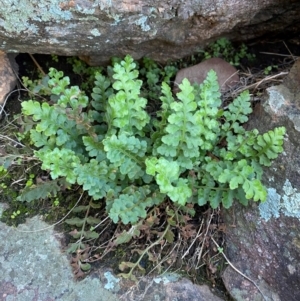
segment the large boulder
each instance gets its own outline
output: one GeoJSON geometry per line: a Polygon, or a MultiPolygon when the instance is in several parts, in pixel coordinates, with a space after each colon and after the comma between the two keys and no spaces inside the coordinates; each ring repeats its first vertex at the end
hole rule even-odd
{"type": "Polygon", "coordinates": [[[220,0],[172,0],[168,1],[154,0],[117,0],[113,1],[95,0],[21,0],[17,1],[2,1],[0,9],[0,48],[6,52],[22,52],[79,56],[83,56],[90,64],[97,65],[109,60],[111,56],[123,56],[130,53],[135,59],[147,56],[159,61],[180,58],[196,51],[199,47],[221,36],[226,36],[234,39],[245,40],[273,32],[278,33],[290,29],[294,31],[299,30],[300,2],[296,0],[230,0],[226,1],[220,0]]]}
{"type": "Polygon", "coordinates": [[[264,183],[268,189],[267,201],[259,205],[254,203],[249,207],[244,207],[237,204],[229,211],[223,211],[227,227],[227,252],[229,259],[234,265],[238,269],[257,284],[261,291],[260,293],[254,285],[230,267],[227,268],[223,276],[224,283],[235,300],[255,300],[292,301],[300,300],[300,88],[300,59],[293,67],[289,74],[281,85],[267,89],[268,95],[263,105],[257,110],[249,124],[249,128],[258,128],[261,133],[278,126],[286,126],[286,136],[284,144],[284,151],[276,160],[272,166],[264,171],[264,183]],[[263,299],[261,292],[266,297],[263,299]]]}

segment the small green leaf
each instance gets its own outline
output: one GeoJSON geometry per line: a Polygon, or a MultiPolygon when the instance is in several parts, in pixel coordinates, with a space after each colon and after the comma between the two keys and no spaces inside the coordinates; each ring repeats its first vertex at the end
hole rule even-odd
{"type": "Polygon", "coordinates": [[[84,231],[83,234],[86,239],[95,239],[99,238],[99,234],[97,232],[93,231],[84,231]]]}
{"type": "Polygon", "coordinates": [[[168,243],[173,243],[174,241],[174,237],[175,237],[174,233],[170,230],[168,230],[165,235],[164,237],[168,243]]]}
{"type": "Polygon", "coordinates": [[[242,185],[244,181],[244,177],[240,175],[236,175],[238,176],[233,176],[230,181],[230,189],[233,190],[237,188],[238,188],[238,187],[241,183],[242,185]]]}
{"type": "Polygon", "coordinates": [[[125,230],[116,238],[117,239],[113,242],[117,245],[124,243],[128,243],[132,238],[133,236],[126,231],[125,230]]]}
{"type": "Polygon", "coordinates": [[[23,201],[30,202],[36,200],[45,199],[52,196],[56,196],[60,188],[57,181],[53,180],[54,181],[45,182],[38,184],[34,186],[26,187],[22,192],[17,198],[17,202],[18,201],[25,202],[23,201]]]}
{"type": "Polygon", "coordinates": [[[88,263],[80,263],[80,266],[81,270],[85,271],[89,271],[91,269],[91,265],[88,263]]]}
{"type": "Polygon", "coordinates": [[[67,253],[71,254],[69,253],[75,253],[80,247],[80,245],[76,243],[71,243],[70,245],[69,243],[67,250],[66,249],[67,253]]]}
{"type": "Polygon", "coordinates": [[[97,209],[101,208],[101,204],[99,203],[95,203],[91,201],[90,200],[89,204],[91,207],[92,208],[97,209]]]}
{"type": "Polygon", "coordinates": [[[86,212],[89,208],[88,204],[87,206],[81,205],[82,206],[78,206],[73,209],[73,212],[77,213],[78,212],[86,212]]]}
{"type": "Polygon", "coordinates": [[[135,267],[135,263],[129,262],[121,262],[123,263],[119,264],[119,268],[122,272],[123,271],[129,268],[133,268],[135,267]]]}
{"type": "Polygon", "coordinates": [[[224,208],[228,209],[232,206],[235,194],[235,191],[230,189],[229,189],[223,193],[222,202],[222,206],[223,204],[224,208]]]}
{"type": "Polygon", "coordinates": [[[219,206],[222,201],[222,190],[216,190],[213,194],[211,193],[209,201],[212,208],[215,209],[219,206]]]}
{"type": "Polygon", "coordinates": [[[95,225],[100,223],[102,221],[98,218],[96,218],[89,216],[88,218],[87,216],[86,222],[91,225],[95,225]]]}
{"type": "Polygon", "coordinates": [[[117,237],[114,241],[114,244],[118,245],[120,244],[127,243],[134,237],[139,237],[140,233],[139,226],[137,225],[135,225],[131,227],[130,230],[126,231],[124,229],[122,233],[117,235],[117,237]]]}
{"type": "Polygon", "coordinates": [[[84,222],[84,219],[81,219],[77,217],[73,217],[75,218],[67,219],[66,218],[65,222],[70,225],[76,225],[78,227],[82,226],[84,222]]]}

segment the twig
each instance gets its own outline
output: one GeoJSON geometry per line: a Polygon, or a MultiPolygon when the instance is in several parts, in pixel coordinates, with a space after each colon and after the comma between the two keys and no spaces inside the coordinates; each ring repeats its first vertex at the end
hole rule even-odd
{"type": "Polygon", "coordinates": [[[29,55],[39,70],[42,74],[44,77],[46,74],[43,70],[39,64],[33,56],[33,55],[29,53],[29,55]]]}
{"type": "Polygon", "coordinates": [[[206,232],[205,232],[203,240],[200,251],[198,255],[198,260],[197,265],[195,269],[198,269],[198,267],[199,269],[198,264],[201,258],[205,242],[205,240],[207,236],[210,224],[211,224],[211,221],[214,214],[214,212],[212,213],[211,214],[209,221],[207,225],[206,232]]]}
{"type": "MultiPolygon", "coordinates": [[[[168,256],[163,257],[148,273],[149,276],[159,265],[161,265],[171,257],[171,255],[177,246],[180,246],[180,243],[176,243],[170,252],[169,252],[168,256]]],[[[163,272],[161,275],[163,275],[167,273],[169,269],[173,266],[174,263],[171,263],[163,272]]]]}
{"type": "Polygon", "coordinates": [[[295,57],[290,50],[286,44],[285,41],[282,41],[288,51],[292,57],[295,63],[296,60],[295,57]]]}
{"type": "Polygon", "coordinates": [[[43,231],[51,228],[59,224],[68,217],[68,216],[78,204],[80,201],[83,195],[83,193],[82,193],[76,203],[70,210],[62,219],[57,222],[56,223],[44,228],[36,230],[20,230],[17,228],[16,227],[16,231],[24,233],[33,233],[43,231]]]}
{"type": "MultiPolygon", "coordinates": [[[[109,216],[107,216],[107,217],[95,226],[93,226],[93,228],[94,230],[100,226],[102,224],[108,219],[109,219],[109,216]]],[[[100,236],[103,232],[103,231],[99,234],[100,236]]]]}
{"type": "Polygon", "coordinates": [[[294,59],[298,57],[291,54],[289,55],[275,53],[269,52],[260,52],[261,54],[265,54],[275,56],[290,57],[291,57],[294,59]]]}
{"type": "Polygon", "coordinates": [[[195,238],[193,240],[189,247],[186,251],[181,258],[182,259],[188,254],[191,248],[199,237],[201,235],[200,232],[202,229],[204,223],[204,219],[202,219],[202,221],[198,231],[195,238]]]}
{"type": "Polygon", "coordinates": [[[12,93],[16,92],[17,91],[19,90],[14,90],[12,91],[6,95],[6,96],[2,104],[0,104],[0,115],[1,117],[3,111],[6,116],[7,116],[7,114],[4,110],[4,108],[8,99],[12,93]]]}
{"type": "Polygon", "coordinates": [[[253,87],[256,89],[257,89],[259,85],[266,81],[274,79],[278,77],[283,76],[288,74],[288,72],[280,72],[280,73],[275,75],[269,76],[266,77],[261,80],[260,81],[250,85],[237,90],[238,91],[233,91],[239,93],[245,90],[249,89],[253,87]]]}
{"type": "Polygon", "coordinates": [[[134,275],[133,274],[134,269],[141,264],[140,263],[140,262],[144,256],[144,255],[148,253],[148,251],[156,245],[160,243],[160,241],[164,238],[166,234],[169,230],[170,228],[170,224],[168,223],[165,230],[164,231],[161,236],[144,250],[140,255],[139,259],[133,264],[132,265],[129,272],[125,274],[123,273],[122,273],[118,275],[123,275],[123,278],[126,274],[128,276],[125,278],[130,278],[131,280],[136,279],[134,275]]]}
{"type": "Polygon", "coordinates": [[[26,146],[20,143],[21,142],[16,141],[9,137],[5,136],[1,134],[0,133],[0,138],[9,140],[9,141],[13,142],[18,145],[22,147],[24,147],[26,146]]]}
{"type": "Polygon", "coordinates": [[[212,240],[218,249],[218,251],[222,254],[224,258],[231,267],[232,268],[239,274],[243,277],[249,281],[255,286],[262,296],[265,301],[267,301],[267,299],[257,284],[251,279],[240,271],[231,263],[218,244],[214,239],[215,238],[211,237],[212,240]]]}

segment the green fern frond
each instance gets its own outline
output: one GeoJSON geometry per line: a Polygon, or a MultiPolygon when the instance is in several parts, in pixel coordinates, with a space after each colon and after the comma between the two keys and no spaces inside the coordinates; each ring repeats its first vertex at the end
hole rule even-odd
{"type": "Polygon", "coordinates": [[[134,134],[138,133],[143,136],[142,130],[149,121],[150,119],[148,115],[144,109],[145,109],[147,102],[146,98],[140,97],[140,90],[142,85],[142,81],[137,79],[138,75],[138,71],[135,69],[136,65],[130,56],[126,56],[124,60],[119,64],[115,64],[113,77],[116,81],[113,83],[113,87],[117,92],[116,94],[112,94],[109,98],[109,104],[111,108],[111,112],[114,126],[120,130],[130,134],[134,134]]]}
{"type": "Polygon", "coordinates": [[[119,197],[115,199],[111,208],[109,211],[109,215],[112,220],[116,223],[120,220],[125,224],[131,223],[134,224],[141,218],[145,218],[147,213],[147,208],[152,206],[155,204],[157,205],[163,201],[163,198],[158,196],[157,194],[155,198],[151,197],[149,186],[142,186],[137,189],[134,187],[129,187],[122,192],[119,197]]]}
{"type": "Polygon", "coordinates": [[[76,183],[77,175],[73,170],[80,164],[80,160],[78,156],[76,156],[75,152],[71,150],[67,149],[58,149],[56,146],[52,151],[48,150],[44,151],[43,149],[35,152],[35,154],[42,162],[42,168],[45,170],[50,170],[50,172],[52,179],[56,179],[59,177],[65,177],[67,181],[71,184],[76,183]]]}
{"type": "MultiPolygon", "coordinates": [[[[206,80],[200,85],[192,85],[185,78],[179,86],[180,90],[174,97],[168,83],[174,68],[159,70],[159,66],[150,60],[144,60],[145,66],[141,73],[148,87],[154,85],[149,94],[146,93],[135,62],[129,55],[123,60],[115,60],[114,66],[107,69],[107,77],[99,73],[95,74],[95,86],[92,93],[91,108],[87,96],[77,87],[69,87],[70,80],[55,69],[51,69],[43,84],[48,84],[48,90],[52,92],[51,99],[54,104],[42,103],[32,100],[22,102],[22,111],[26,118],[24,122],[25,133],[30,132],[31,143],[37,148],[35,155],[42,163],[42,169],[49,171],[52,179],[62,178],[70,184],[79,184],[94,199],[104,199],[107,212],[114,222],[135,223],[146,217],[148,208],[158,205],[167,199],[186,209],[188,203],[196,203],[201,206],[208,203],[213,209],[221,205],[225,208],[230,208],[235,200],[247,206],[249,200],[266,200],[266,190],[261,181],[264,166],[270,166],[271,162],[282,152],[285,129],[280,127],[262,134],[255,130],[247,131],[243,126],[252,110],[249,92],[243,92],[224,109],[220,108],[222,103],[216,72],[209,71],[206,80]],[[152,120],[146,111],[147,99],[142,96],[158,93],[161,106],[152,120]],[[161,90],[157,89],[159,80],[165,77],[167,81],[162,83],[161,90]]],[[[85,231],[83,237],[92,237],[96,233],[85,231]]]]}
{"type": "Polygon", "coordinates": [[[121,174],[126,175],[131,179],[137,179],[144,176],[144,172],[142,168],[144,164],[143,161],[147,148],[147,142],[131,136],[127,136],[124,132],[118,136],[113,135],[104,139],[103,142],[105,152],[107,157],[114,166],[119,169],[121,174]]]}
{"type": "Polygon", "coordinates": [[[77,177],[77,183],[82,186],[85,191],[96,200],[100,199],[106,196],[106,194],[111,188],[110,178],[109,174],[113,172],[107,165],[105,161],[99,163],[96,159],[91,159],[89,163],[82,164],[84,165],[79,164],[73,169],[77,177]]]}

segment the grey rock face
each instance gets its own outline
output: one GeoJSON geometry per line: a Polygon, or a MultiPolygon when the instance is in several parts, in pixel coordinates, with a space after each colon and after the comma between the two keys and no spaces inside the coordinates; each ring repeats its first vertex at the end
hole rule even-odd
{"type": "Polygon", "coordinates": [[[50,301],[54,300],[75,301],[91,300],[102,301],[116,301],[119,299],[109,291],[104,289],[104,285],[99,278],[87,278],[80,282],[76,283],[73,279],[72,271],[66,256],[62,254],[58,240],[59,234],[52,231],[47,224],[36,217],[27,221],[27,223],[16,228],[9,227],[0,222],[0,300],[30,301],[34,300],[39,301],[50,301]],[[49,227],[47,230],[35,232],[37,230],[49,227]]]}
{"type": "MultiPolygon", "coordinates": [[[[268,95],[261,110],[258,110],[259,114],[254,115],[249,124],[249,128],[258,128],[261,133],[278,126],[286,126],[286,136],[284,144],[284,153],[278,157],[271,167],[264,170],[264,183],[268,189],[268,197],[265,203],[258,205],[253,203],[250,207],[245,208],[237,204],[229,211],[224,211],[224,215],[227,225],[227,252],[232,263],[245,274],[257,283],[267,300],[286,300],[293,301],[300,300],[300,151],[300,90],[299,86],[300,60],[293,67],[283,84],[278,86],[267,89],[268,95]]],[[[230,268],[226,268],[223,279],[226,286],[235,300],[264,300],[261,295],[253,285],[230,268]]]]}
{"type": "Polygon", "coordinates": [[[0,48],[6,52],[22,52],[79,56],[84,57],[86,61],[93,65],[97,65],[108,61],[111,56],[123,56],[129,53],[136,59],[146,56],[162,62],[172,59],[176,59],[192,53],[199,47],[221,36],[226,36],[238,40],[247,40],[267,33],[285,30],[293,25],[295,31],[299,29],[300,3],[295,0],[231,0],[227,1],[219,0],[172,0],[168,1],[154,0],[123,0],[109,1],[97,0],[93,1],[81,0],[76,1],[46,0],[34,1],[20,0],[16,1],[2,1],[0,9],[0,48]]]}

